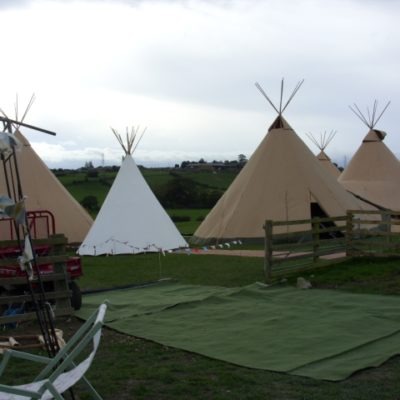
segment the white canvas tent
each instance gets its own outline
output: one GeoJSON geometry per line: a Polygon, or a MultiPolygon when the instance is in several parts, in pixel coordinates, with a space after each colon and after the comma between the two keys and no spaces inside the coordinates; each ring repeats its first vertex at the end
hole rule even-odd
{"type": "MultiPolygon", "coordinates": [[[[64,234],[70,243],[78,243],[82,242],[93,222],[92,218],[86,211],[71,195],[49,169],[33,149],[27,139],[17,130],[15,136],[22,146],[20,150],[16,152],[17,161],[23,194],[27,197],[25,202],[27,211],[49,211],[54,215],[56,232],[64,234]]],[[[6,189],[6,182],[4,174],[0,172],[0,188],[6,189]]]]}
{"type": "Polygon", "coordinates": [[[314,135],[310,134],[308,136],[313,143],[317,146],[320,151],[317,157],[318,160],[324,168],[336,178],[338,178],[341,172],[332,162],[328,155],[326,154],[325,150],[336,134],[336,131],[331,131],[328,135],[326,131],[317,138],[314,135]]]}
{"type": "Polygon", "coordinates": [[[389,104],[389,102],[379,116],[376,116],[377,102],[375,101],[372,112],[368,112],[368,120],[361,112],[357,106],[352,109],[356,114],[369,129],[369,130],[362,143],[339,178],[339,182],[346,189],[360,198],[380,208],[396,211],[400,211],[400,162],[383,141],[386,133],[374,128],[389,104]]]}
{"type": "Polygon", "coordinates": [[[132,157],[134,140],[138,129],[132,129],[131,135],[127,134],[127,145],[125,146],[121,137],[114,129],[113,131],[125,152],[125,156],[119,171],[107,196],[98,214],[92,227],[78,250],[79,255],[126,254],[133,254],[145,252],[155,252],[175,249],[188,246],[187,244],[168,215],[155,196],[146,182],[132,157]]]}
{"type": "MultiPolygon", "coordinates": [[[[196,231],[193,238],[193,243],[201,243],[232,239],[259,239],[264,237],[263,225],[266,220],[283,221],[309,219],[315,216],[344,216],[347,210],[355,210],[364,208],[356,198],[341,187],[336,178],[322,167],[316,158],[283,117],[282,113],[300,86],[298,85],[284,107],[276,108],[259,86],[259,88],[277,112],[278,116],[268,130],[267,134],[244,167],[196,231]]],[[[307,229],[308,226],[282,226],[281,232],[289,232],[294,229],[307,229]]]]}

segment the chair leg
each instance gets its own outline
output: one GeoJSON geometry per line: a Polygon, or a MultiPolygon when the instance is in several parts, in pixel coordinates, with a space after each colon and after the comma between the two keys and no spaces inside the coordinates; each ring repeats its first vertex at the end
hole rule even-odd
{"type": "Polygon", "coordinates": [[[65,400],[65,399],[57,390],[50,381],[46,381],[44,385],[54,397],[55,400],[65,400]]]}
{"type": "Polygon", "coordinates": [[[94,400],[103,400],[101,396],[99,394],[91,384],[86,378],[84,375],[81,380],[81,381],[86,387],[94,400]]]}
{"type": "Polygon", "coordinates": [[[10,357],[10,353],[7,351],[6,350],[3,354],[2,363],[1,361],[0,368],[0,376],[2,375],[9,361],[10,357]]]}

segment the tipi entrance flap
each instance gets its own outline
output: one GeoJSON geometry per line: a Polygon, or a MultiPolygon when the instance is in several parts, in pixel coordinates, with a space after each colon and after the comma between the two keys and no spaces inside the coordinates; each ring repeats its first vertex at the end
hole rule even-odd
{"type": "MultiPolygon", "coordinates": [[[[202,243],[212,240],[222,240],[226,238],[260,238],[264,236],[263,225],[267,219],[277,221],[310,219],[311,215],[310,205],[312,196],[328,216],[344,215],[347,209],[359,209],[360,206],[355,197],[346,191],[320,164],[314,155],[280,114],[278,118],[286,124],[284,128],[273,128],[268,132],[246,164],[194,234],[193,242],[202,243]],[[224,217],[224,225],[217,223],[224,217]],[[242,189],[246,188],[245,194],[242,189]]],[[[284,227],[283,231],[296,229],[293,225],[288,228],[284,227]]]]}
{"type": "Polygon", "coordinates": [[[323,209],[318,202],[311,202],[310,205],[310,211],[311,219],[316,218],[328,218],[328,216],[326,212],[323,209]]]}

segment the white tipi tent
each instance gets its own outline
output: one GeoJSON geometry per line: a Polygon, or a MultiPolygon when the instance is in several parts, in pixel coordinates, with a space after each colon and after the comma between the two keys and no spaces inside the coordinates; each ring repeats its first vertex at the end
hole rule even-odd
{"type": "MultiPolygon", "coordinates": [[[[278,221],[300,220],[309,219],[315,216],[344,216],[347,210],[357,210],[363,207],[355,197],[342,188],[336,179],[322,167],[316,158],[283,117],[283,112],[301,85],[300,82],[282,109],[282,93],[279,110],[271,101],[259,85],[257,86],[278,114],[265,137],[244,167],[196,231],[192,242],[200,243],[232,239],[260,239],[264,237],[263,224],[268,219],[278,221]]],[[[304,230],[308,226],[282,226],[281,232],[287,232],[296,229],[304,230]]]]}
{"type": "MultiPolygon", "coordinates": [[[[17,130],[14,135],[22,145],[20,151],[16,151],[19,174],[24,195],[26,196],[25,204],[28,211],[48,211],[54,214],[56,233],[63,233],[71,243],[81,243],[92,225],[93,220],[83,207],[78,203],[53,174],[33,149],[27,139],[17,130]]],[[[6,180],[4,174],[0,174],[0,188],[6,188],[6,180]]]]}
{"type": "Polygon", "coordinates": [[[317,156],[317,158],[323,167],[330,173],[335,177],[338,178],[341,172],[336,165],[334,165],[329,157],[325,152],[325,150],[336,134],[336,131],[331,131],[328,135],[326,130],[323,135],[321,134],[318,140],[314,135],[310,134],[307,135],[310,139],[318,148],[320,152],[317,156]]]}
{"type": "Polygon", "coordinates": [[[389,102],[377,118],[377,101],[375,101],[372,112],[368,112],[368,120],[363,114],[356,105],[352,110],[369,129],[361,145],[337,181],[346,189],[360,198],[380,208],[396,211],[400,211],[400,163],[396,157],[383,142],[386,133],[374,128],[390,103],[389,102]]]}
{"type": "Polygon", "coordinates": [[[121,167],[105,200],[98,214],[92,227],[78,250],[79,255],[126,254],[132,254],[146,252],[155,252],[174,249],[187,246],[186,242],[149,187],[135,163],[132,157],[134,141],[139,128],[132,130],[130,135],[127,130],[127,142],[125,147],[123,140],[117,131],[113,130],[125,153],[121,167]]]}

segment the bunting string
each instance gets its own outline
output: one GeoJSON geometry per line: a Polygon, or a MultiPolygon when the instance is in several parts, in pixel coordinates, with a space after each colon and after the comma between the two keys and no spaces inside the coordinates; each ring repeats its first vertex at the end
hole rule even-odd
{"type": "Polygon", "coordinates": [[[122,245],[126,248],[131,249],[131,254],[144,253],[160,253],[165,256],[167,254],[175,253],[176,254],[198,254],[202,252],[206,252],[210,250],[226,249],[230,249],[236,246],[240,246],[244,243],[239,239],[228,241],[222,243],[205,246],[197,247],[184,247],[172,250],[170,249],[167,250],[161,247],[154,243],[148,244],[145,246],[139,247],[129,243],[128,241],[124,241],[118,240],[114,238],[110,238],[100,244],[91,246],[86,244],[81,246],[84,248],[93,248],[94,252],[94,256],[102,248],[108,245],[111,249],[106,255],[112,255],[116,254],[116,248],[115,250],[117,244],[122,245]]]}

